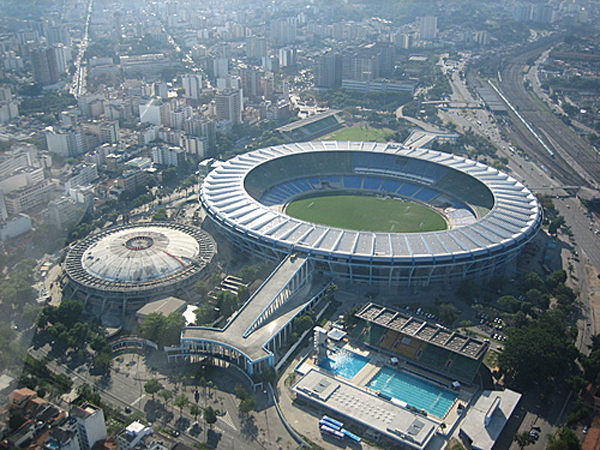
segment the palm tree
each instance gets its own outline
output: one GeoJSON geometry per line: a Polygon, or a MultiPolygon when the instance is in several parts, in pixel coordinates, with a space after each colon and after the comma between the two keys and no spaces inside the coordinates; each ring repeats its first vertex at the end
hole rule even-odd
{"type": "Polygon", "coordinates": [[[174,405],[180,408],[180,417],[182,416],[182,412],[183,408],[187,406],[189,404],[189,400],[185,394],[181,394],[174,399],[174,405]]]}
{"type": "Polygon", "coordinates": [[[167,389],[163,389],[157,393],[164,401],[166,406],[167,404],[168,406],[169,399],[170,401],[173,397],[173,392],[167,389]]]}
{"type": "Polygon", "coordinates": [[[532,441],[531,437],[527,431],[523,431],[523,432],[518,433],[515,435],[513,440],[515,441],[521,450],[522,450],[528,445],[532,443],[532,441]]]}
{"type": "Polygon", "coordinates": [[[206,387],[208,388],[208,397],[211,398],[212,398],[212,392],[215,388],[216,390],[216,385],[210,380],[206,383],[206,387]]]}

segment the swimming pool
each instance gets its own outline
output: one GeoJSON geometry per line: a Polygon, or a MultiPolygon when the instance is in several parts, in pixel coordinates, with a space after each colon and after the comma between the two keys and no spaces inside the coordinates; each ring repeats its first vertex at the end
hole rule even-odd
{"type": "Polygon", "coordinates": [[[428,413],[440,418],[444,417],[458,396],[458,394],[407,372],[402,371],[386,366],[379,371],[367,385],[370,388],[381,392],[415,407],[420,410],[423,409],[428,413]]]}
{"type": "Polygon", "coordinates": [[[321,360],[318,364],[318,366],[330,371],[335,374],[343,377],[351,381],[357,373],[370,361],[370,359],[361,355],[355,353],[341,348],[336,349],[338,350],[328,352],[328,358],[321,360]]]}

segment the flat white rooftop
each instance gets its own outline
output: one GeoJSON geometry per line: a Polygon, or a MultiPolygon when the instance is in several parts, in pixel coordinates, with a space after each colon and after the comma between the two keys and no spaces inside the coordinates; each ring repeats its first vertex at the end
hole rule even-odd
{"type": "Polygon", "coordinates": [[[408,446],[418,449],[424,449],[435,434],[438,423],[429,418],[406,409],[401,406],[342,380],[316,370],[312,369],[293,386],[293,391],[300,396],[322,405],[355,422],[359,423],[408,446]]]}
{"type": "Polygon", "coordinates": [[[472,441],[471,446],[474,450],[491,450],[493,446],[515,409],[522,395],[512,390],[507,389],[503,391],[483,391],[480,397],[472,404],[462,422],[459,426],[455,437],[459,438],[459,433],[467,436],[472,441]]]}

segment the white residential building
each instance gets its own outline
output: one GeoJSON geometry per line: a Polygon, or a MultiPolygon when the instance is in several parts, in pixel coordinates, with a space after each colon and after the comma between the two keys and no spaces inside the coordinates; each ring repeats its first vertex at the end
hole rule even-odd
{"type": "Polygon", "coordinates": [[[122,432],[117,435],[117,443],[120,450],[130,450],[136,447],[141,442],[143,438],[152,434],[153,434],[153,428],[146,426],[139,421],[135,421],[125,428],[122,432]]]}
{"type": "Polygon", "coordinates": [[[90,450],[95,443],[106,438],[107,434],[103,410],[89,403],[86,403],[74,409],[71,414],[77,421],[79,432],[79,438],[80,448],[83,450],[90,450]]]}

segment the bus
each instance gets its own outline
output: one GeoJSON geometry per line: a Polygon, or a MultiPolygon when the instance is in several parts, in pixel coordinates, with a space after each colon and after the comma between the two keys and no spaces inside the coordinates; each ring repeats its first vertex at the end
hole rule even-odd
{"type": "Polygon", "coordinates": [[[337,431],[341,431],[343,429],[342,426],[336,424],[324,419],[321,419],[319,422],[319,426],[323,426],[323,425],[331,428],[337,431]]]}
{"type": "Polygon", "coordinates": [[[329,422],[329,423],[334,425],[340,429],[343,428],[343,423],[332,418],[326,415],[323,415],[321,419],[323,421],[329,422]]]}
{"type": "Polygon", "coordinates": [[[345,436],[345,434],[326,425],[321,425],[320,428],[321,432],[338,440],[343,440],[345,436]]]}
{"type": "Polygon", "coordinates": [[[345,429],[339,430],[344,434],[351,440],[356,443],[360,443],[362,438],[353,433],[345,429]]]}

